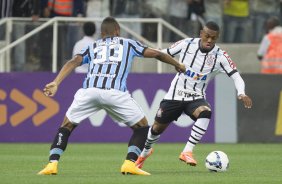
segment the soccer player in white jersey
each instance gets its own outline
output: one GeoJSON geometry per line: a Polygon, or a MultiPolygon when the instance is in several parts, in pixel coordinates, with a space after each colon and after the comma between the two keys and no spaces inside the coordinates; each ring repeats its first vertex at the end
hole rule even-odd
{"type": "Polygon", "coordinates": [[[165,130],[172,121],[177,120],[183,112],[195,121],[190,136],[187,143],[179,157],[180,160],[192,166],[196,166],[197,162],[194,158],[192,153],[195,146],[201,139],[205,133],[208,127],[212,112],[209,104],[205,98],[205,91],[210,80],[212,78],[219,73],[225,73],[234,80],[234,83],[238,93],[238,99],[243,101],[245,108],[251,108],[252,104],[252,99],[245,94],[245,84],[236,68],[236,66],[227,53],[221,49],[215,44],[219,34],[219,26],[213,22],[207,22],[200,34],[200,38],[190,38],[184,39],[175,43],[170,47],[164,50],[163,51],[173,56],[180,54],[179,61],[184,64],[186,68],[186,72],[176,74],[167,93],[162,101],[161,101],[159,109],[156,114],[154,124],[150,127],[144,149],[135,164],[141,169],[144,163],[144,162],[152,152],[152,145],[158,141],[161,133],[165,130]]]}
{"type": "Polygon", "coordinates": [[[126,81],[134,57],[142,57],[155,58],[174,66],[178,72],[185,72],[185,66],[172,58],[170,55],[163,53],[157,50],[146,47],[137,41],[120,37],[120,29],[119,25],[113,17],[108,17],[103,20],[101,27],[101,34],[102,38],[89,45],[65,64],[53,82],[46,85],[44,89],[45,96],[54,96],[61,82],[79,65],[89,63],[88,73],[83,84],[83,88],[79,89],[76,93],[73,101],[67,112],[62,124],[56,135],[50,150],[49,162],[45,168],[38,173],[40,175],[50,175],[57,174],[58,170],[58,162],[60,157],[65,150],[67,145],[69,136],[76,126],[83,120],[100,110],[103,109],[109,114],[114,121],[126,124],[134,131],[128,143],[128,152],[125,160],[121,168],[121,173],[125,174],[146,175],[151,174],[138,168],[135,163],[144,146],[149,128],[148,123],[141,108],[130,95],[127,90],[126,81]]]}

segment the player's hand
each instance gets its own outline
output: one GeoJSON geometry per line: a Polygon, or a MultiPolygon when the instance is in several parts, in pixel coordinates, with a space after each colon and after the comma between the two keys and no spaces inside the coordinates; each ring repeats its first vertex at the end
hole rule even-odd
{"type": "Polygon", "coordinates": [[[252,100],[249,96],[241,94],[241,95],[238,96],[238,99],[243,101],[245,109],[246,108],[251,108],[252,106],[252,100]]]}
{"type": "Polygon", "coordinates": [[[48,83],[43,90],[44,94],[47,96],[54,96],[56,94],[58,87],[57,83],[55,82],[50,82],[52,83],[48,83]]]}
{"type": "Polygon", "coordinates": [[[179,65],[175,67],[176,71],[183,73],[186,71],[185,65],[183,63],[179,63],[179,65]]]}

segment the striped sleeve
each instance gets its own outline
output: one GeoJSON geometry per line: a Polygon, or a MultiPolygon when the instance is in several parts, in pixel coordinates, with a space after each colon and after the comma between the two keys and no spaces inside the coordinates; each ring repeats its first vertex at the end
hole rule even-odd
{"type": "Polygon", "coordinates": [[[77,55],[79,55],[83,57],[82,65],[85,64],[90,63],[91,59],[91,50],[93,53],[93,46],[91,45],[89,45],[85,47],[78,52],[77,55]]]}
{"type": "Polygon", "coordinates": [[[144,52],[147,47],[147,46],[144,45],[137,41],[133,40],[129,40],[130,45],[132,48],[134,55],[138,57],[143,57],[144,52]]]}
{"type": "Polygon", "coordinates": [[[226,73],[229,77],[233,75],[233,74],[237,72],[236,64],[234,63],[228,54],[224,51],[223,54],[220,59],[220,67],[221,67],[219,71],[223,73],[226,73]]]}
{"type": "Polygon", "coordinates": [[[183,40],[178,41],[173,44],[168,48],[165,50],[167,54],[171,55],[173,57],[181,52],[182,49],[185,44],[186,44],[185,39],[183,40]]]}

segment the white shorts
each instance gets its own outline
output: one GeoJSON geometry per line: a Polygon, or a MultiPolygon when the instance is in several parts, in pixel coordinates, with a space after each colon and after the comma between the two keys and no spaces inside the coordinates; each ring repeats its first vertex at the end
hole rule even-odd
{"type": "Polygon", "coordinates": [[[145,116],[143,111],[141,108],[131,96],[128,92],[123,92],[118,90],[112,89],[107,90],[96,88],[80,88],[76,93],[73,101],[71,105],[66,113],[67,118],[74,124],[79,124],[83,120],[102,109],[104,109],[107,113],[114,121],[119,123],[123,123],[129,126],[132,126],[141,120],[145,116]]]}

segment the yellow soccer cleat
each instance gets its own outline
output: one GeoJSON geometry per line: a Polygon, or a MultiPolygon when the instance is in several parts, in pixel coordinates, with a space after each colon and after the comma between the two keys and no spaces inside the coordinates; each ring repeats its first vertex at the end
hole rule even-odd
{"type": "Polygon", "coordinates": [[[39,172],[38,171],[38,175],[56,175],[58,171],[58,162],[49,162],[44,169],[39,172]]]}
{"type": "Polygon", "coordinates": [[[141,169],[143,166],[145,161],[153,152],[153,148],[151,148],[149,154],[146,156],[145,157],[139,156],[136,162],[135,163],[136,166],[141,169]]]}
{"type": "Polygon", "coordinates": [[[134,175],[151,175],[151,174],[138,168],[135,164],[135,163],[129,160],[125,160],[122,166],[121,167],[121,173],[125,175],[129,174],[134,175]]]}
{"type": "Polygon", "coordinates": [[[187,164],[189,164],[191,166],[195,166],[197,165],[197,161],[193,158],[193,156],[192,152],[182,152],[179,157],[179,159],[187,164]]]}

